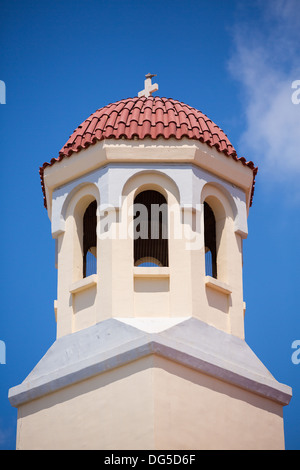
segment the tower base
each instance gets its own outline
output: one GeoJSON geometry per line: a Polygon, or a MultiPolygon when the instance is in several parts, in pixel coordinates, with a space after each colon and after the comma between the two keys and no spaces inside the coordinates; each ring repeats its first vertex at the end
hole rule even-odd
{"type": "Polygon", "coordinates": [[[113,450],[136,449],[193,449],[284,449],[283,408],[291,399],[291,389],[277,382],[257,358],[244,341],[216,329],[191,317],[163,331],[150,332],[142,330],[115,319],[108,320],[74,334],[63,337],[57,340],[23,383],[11,390],[9,395],[12,405],[18,407],[17,449],[109,449],[113,450]]]}

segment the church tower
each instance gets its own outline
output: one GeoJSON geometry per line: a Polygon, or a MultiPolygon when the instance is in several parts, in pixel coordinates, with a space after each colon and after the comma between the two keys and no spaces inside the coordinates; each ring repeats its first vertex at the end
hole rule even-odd
{"type": "Polygon", "coordinates": [[[41,167],[40,171],[44,200],[56,245],[56,265],[58,272],[57,298],[54,302],[57,339],[24,382],[9,391],[10,404],[18,408],[17,449],[284,449],[283,408],[291,400],[291,389],[275,380],[245,342],[244,331],[245,304],[243,294],[243,240],[248,236],[247,218],[252,202],[257,169],[253,163],[237,155],[226,134],[203,113],[177,100],[151,96],[159,87],[152,83],[153,75],[147,74],[144,89],[137,97],[121,100],[98,109],[77,128],[56,157],[41,167]]]}

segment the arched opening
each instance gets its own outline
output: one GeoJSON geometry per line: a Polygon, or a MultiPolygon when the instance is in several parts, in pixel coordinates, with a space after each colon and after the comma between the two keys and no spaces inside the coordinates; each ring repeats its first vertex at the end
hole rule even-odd
{"type": "Polygon", "coordinates": [[[83,218],[83,276],[84,278],[96,273],[97,271],[97,214],[96,216],[97,208],[97,202],[93,200],[89,205],[85,211],[83,218]]]}
{"type": "Polygon", "coordinates": [[[205,274],[214,278],[217,278],[217,254],[216,231],[216,222],[214,213],[210,206],[204,201],[204,232],[205,254],[205,274]]]}
{"type": "Polygon", "coordinates": [[[168,266],[169,262],[168,255],[168,208],[166,199],[162,194],[154,190],[146,190],[139,193],[134,200],[134,266],[168,266]]]}

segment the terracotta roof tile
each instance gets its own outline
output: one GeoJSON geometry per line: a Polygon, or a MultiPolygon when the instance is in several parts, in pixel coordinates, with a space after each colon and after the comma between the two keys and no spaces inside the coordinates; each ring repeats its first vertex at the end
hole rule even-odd
{"type": "Polygon", "coordinates": [[[73,133],[60,151],[58,157],[51,159],[50,163],[46,162],[40,169],[40,176],[46,205],[43,176],[44,169],[69,156],[103,139],[131,139],[135,138],[142,139],[149,137],[153,139],[164,138],[175,138],[179,140],[185,137],[203,142],[250,168],[253,172],[253,185],[251,199],[252,200],[257,169],[251,161],[247,162],[245,158],[238,157],[226,134],[202,112],[176,100],[151,96],[147,98],[143,97],[128,98],[108,105],[92,113],[73,133]]]}

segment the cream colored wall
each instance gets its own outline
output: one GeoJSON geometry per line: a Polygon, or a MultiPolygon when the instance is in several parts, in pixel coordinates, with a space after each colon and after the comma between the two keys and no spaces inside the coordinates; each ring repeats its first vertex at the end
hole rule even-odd
{"type": "Polygon", "coordinates": [[[18,412],[17,449],[114,449],[123,448],[150,449],[154,447],[153,430],[153,411],[151,359],[134,362],[123,368],[115,369],[94,378],[82,382],[19,407],[18,412]]]}
{"type": "Polygon", "coordinates": [[[157,356],[149,356],[123,366],[18,407],[17,449],[284,449],[282,407],[276,403],[157,356]]]}
{"type": "Polygon", "coordinates": [[[157,356],[155,360],[154,378],[155,400],[155,446],[160,449],[203,449],[207,450],[230,449],[235,450],[284,449],[284,436],[282,407],[275,403],[264,398],[220,381],[157,356]]]}
{"type": "Polygon", "coordinates": [[[234,229],[233,203],[227,193],[221,187],[214,184],[205,184],[199,202],[200,210],[180,206],[180,193],[176,184],[168,177],[158,172],[142,171],[131,177],[123,187],[121,209],[114,212],[115,221],[110,226],[109,231],[101,232],[99,222],[101,214],[98,214],[97,272],[96,282],[82,279],[82,220],[84,211],[90,202],[95,199],[100,205],[100,196],[96,185],[85,184],[71,194],[66,211],[65,231],[58,236],[58,280],[57,317],[57,336],[59,337],[92,325],[110,317],[148,317],[155,316],[176,317],[193,316],[217,328],[243,338],[244,334],[244,310],[242,276],[242,239],[234,229]],[[137,193],[147,189],[153,189],[163,193],[168,204],[169,252],[169,268],[147,268],[133,267],[133,202],[137,193]],[[203,201],[207,201],[215,212],[217,229],[218,267],[218,280],[206,279],[205,274],[203,220],[203,201]]]}
{"type": "MultiPolygon", "coordinates": [[[[242,248],[242,237],[234,231],[233,211],[230,202],[230,197],[223,188],[217,186],[212,184],[206,184],[203,189],[201,196],[201,203],[207,202],[214,212],[216,220],[217,256],[217,280],[221,282],[225,288],[222,293],[218,283],[211,279],[209,286],[205,283],[201,282],[202,294],[202,298],[205,302],[203,308],[196,306],[195,312],[204,309],[207,313],[206,321],[210,324],[227,332],[242,338],[244,337],[244,312],[243,283],[242,248]]],[[[203,253],[201,262],[203,263],[203,253]]],[[[197,287],[195,284],[195,291],[197,287]]]]}
{"type": "Polygon", "coordinates": [[[253,173],[250,168],[203,143],[186,138],[180,140],[160,138],[154,141],[147,138],[140,141],[107,139],[73,154],[71,158],[65,158],[51,166],[45,168],[44,179],[48,211],[50,219],[52,210],[52,195],[55,188],[60,187],[85,175],[110,163],[132,164],[137,162],[152,163],[158,166],[165,163],[186,164],[192,164],[209,172],[235,185],[246,193],[247,207],[249,209],[253,178],[253,173]]]}
{"type": "MultiPolygon", "coordinates": [[[[113,311],[113,316],[122,316],[126,317],[137,316],[188,316],[192,315],[190,257],[185,248],[185,240],[175,238],[171,221],[171,207],[178,206],[178,214],[180,214],[179,206],[180,198],[177,186],[168,178],[156,172],[142,172],[131,178],[124,187],[122,196],[124,201],[121,213],[121,231],[124,223],[129,229],[129,235],[123,248],[127,253],[127,264],[122,267],[115,265],[115,287],[120,289],[121,283],[119,276],[123,274],[124,290],[132,288],[132,279],[134,279],[133,307],[129,304],[125,304],[120,293],[115,290],[114,301],[119,304],[113,311]],[[160,269],[134,267],[133,262],[133,206],[136,195],[140,192],[149,189],[157,190],[165,196],[168,205],[169,255],[169,268],[160,269]]],[[[117,239],[113,246],[119,245],[117,239]]]]}
{"type": "MultiPolygon", "coordinates": [[[[82,227],[84,211],[94,199],[100,204],[100,200],[99,193],[96,187],[92,185],[87,185],[80,188],[72,197],[69,204],[66,216],[66,229],[64,233],[58,236],[57,251],[58,280],[57,287],[57,336],[59,337],[73,332],[96,323],[96,313],[99,308],[99,299],[97,285],[87,285],[85,289],[73,289],[81,281],[83,276],[82,237],[83,228],[82,227]]],[[[101,263],[100,252],[97,255],[97,264],[101,263]]],[[[96,248],[99,249],[99,243],[96,248]]]]}

